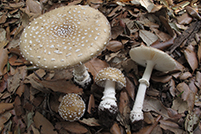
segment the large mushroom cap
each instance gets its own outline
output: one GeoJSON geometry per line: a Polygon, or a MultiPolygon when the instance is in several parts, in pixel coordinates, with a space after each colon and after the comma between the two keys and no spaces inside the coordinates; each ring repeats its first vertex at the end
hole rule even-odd
{"type": "Polygon", "coordinates": [[[166,71],[170,71],[174,69],[176,65],[176,63],[174,59],[167,54],[160,50],[152,47],[149,47],[141,45],[140,47],[136,47],[130,50],[129,54],[132,60],[133,60],[137,63],[145,67],[147,62],[147,60],[153,61],[155,64],[154,68],[157,70],[165,72],[166,71]]]}
{"type": "Polygon", "coordinates": [[[126,82],[125,78],[123,74],[119,69],[110,67],[107,67],[100,71],[99,72],[97,75],[95,79],[96,84],[102,87],[106,86],[105,85],[106,80],[108,80],[115,81],[116,83],[115,85],[116,89],[120,90],[121,89],[126,86],[126,82]]]}
{"type": "Polygon", "coordinates": [[[62,99],[61,103],[60,103],[58,111],[61,117],[66,120],[69,121],[74,121],[80,119],[83,115],[85,111],[85,104],[81,97],[79,95],[72,93],[68,93],[70,94],[66,94],[62,99]]]}
{"type": "Polygon", "coordinates": [[[95,9],[88,6],[75,5],[71,6],[67,6],[58,8],[44,14],[32,21],[29,26],[25,28],[21,36],[21,41],[20,48],[22,53],[26,59],[37,66],[43,68],[52,69],[57,68],[57,69],[75,66],[76,65],[82,62],[86,62],[101,52],[105,47],[109,39],[110,33],[110,26],[108,21],[102,13],[95,9]]]}

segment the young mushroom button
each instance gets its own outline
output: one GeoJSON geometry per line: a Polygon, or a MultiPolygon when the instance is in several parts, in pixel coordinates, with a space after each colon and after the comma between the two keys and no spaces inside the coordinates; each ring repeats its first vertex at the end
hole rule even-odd
{"type": "MultiPolygon", "coordinates": [[[[100,71],[97,75],[95,79],[96,84],[102,87],[104,87],[104,90],[102,100],[100,103],[98,108],[99,112],[99,117],[106,115],[111,117],[116,118],[116,116],[118,109],[116,101],[115,93],[116,95],[115,89],[119,90],[126,86],[126,81],[124,76],[120,70],[115,68],[109,67],[100,71]]],[[[101,119],[105,118],[103,117],[104,118],[99,118],[101,119]]]]}
{"type": "Polygon", "coordinates": [[[146,89],[149,85],[149,80],[151,76],[152,70],[154,69],[165,72],[173,70],[175,68],[176,64],[175,60],[167,54],[162,51],[155,48],[144,46],[139,46],[141,47],[137,47],[130,50],[129,54],[132,60],[133,60],[137,63],[145,67],[147,67],[146,68],[142,77],[139,81],[140,83],[135,101],[133,108],[130,114],[131,123],[132,122],[139,121],[144,119],[142,110],[146,89]]]}
{"type": "Polygon", "coordinates": [[[61,117],[65,120],[70,121],[74,121],[78,120],[84,115],[85,111],[85,104],[81,97],[79,95],[72,93],[68,93],[70,94],[66,94],[62,99],[61,103],[60,103],[58,111],[61,117]]]}
{"type": "Polygon", "coordinates": [[[106,17],[99,11],[91,7],[87,6],[75,5],[70,6],[66,6],[55,9],[48,12],[40,16],[30,23],[24,30],[21,36],[20,50],[25,58],[35,65],[41,68],[48,69],[59,69],[75,67],[73,72],[74,76],[74,80],[83,87],[91,81],[88,72],[83,64],[91,59],[96,56],[104,50],[109,40],[110,36],[110,25],[106,17]]]}

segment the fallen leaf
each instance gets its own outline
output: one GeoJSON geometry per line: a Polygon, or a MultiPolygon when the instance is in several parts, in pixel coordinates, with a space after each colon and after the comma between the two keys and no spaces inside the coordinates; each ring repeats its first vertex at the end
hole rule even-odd
{"type": "Polygon", "coordinates": [[[84,127],[84,126],[77,122],[56,122],[55,128],[59,130],[59,129],[63,128],[68,131],[72,133],[78,133],[82,134],[83,133],[87,133],[88,132],[87,128],[84,127]]]}
{"type": "Polygon", "coordinates": [[[163,116],[163,119],[165,119],[169,118],[168,112],[166,107],[157,99],[152,98],[148,97],[146,97],[144,101],[143,107],[143,111],[147,112],[149,111],[153,111],[163,116]]]}
{"type": "Polygon", "coordinates": [[[110,41],[107,46],[106,49],[112,51],[112,52],[116,52],[122,49],[123,48],[123,44],[121,42],[117,41],[113,40],[115,41],[110,41]]]}
{"type": "Polygon", "coordinates": [[[85,65],[88,69],[88,70],[93,76],[94,81],[95,79],[95,78],[99,71],[107,67],[109,67],[109,65],[104,61],[97,58],[95,58],[89,61],[90,62],[85,63],[85,65]]]}
{"type": "Polygon", "coordinates": [[[55,92],[68,93],[77,93],[82,92],[82,88],[80,88],[73,83],[73,81],[64,79],[52,80],[42,80],[42,81],[38,79],[35,80],[42,85],[44,87],[50,89],[55,92]]]}
{"type": "Polygon", "coordinates": [[[93,118],[86,118],[88,119],[84,118],[81,120],[78,121],[89,126],[100,126],[100,124],[99,124],[97,119],[93,118]]]}
{"type": "Polygon", "coordinates": [[[147,46],[149,46],[155,42],[157,39],[158,41],[158,37],[154,34],[149,31],[145,30],[140,30],[139,33],[139,35],[144,42],[145,42],[147,46]]]}
{"type": "Polygon", "coordinates": [[[95,100],[93,94],[91,94],[89,98],[88,107],[87,111],[90,115],[92,110],[94,107],[95,109],[95,100]]]}
{"type": "Polygon", "coordinates": [[[34,123],[36,127],[36,128],[40,129],[40,133],[43,134],[57,134],[57,133],[54,129],[54,127],[49,120],[46,119],[43,115],[36,111],[34,118],[33,116],[34,123]]]}
{"type": "Polygon", "coordinates": [[[177,111],[179,112],[177,113],[183,113],[188,110],[188,107],[187,102],[182,100],[182,99],[178,97],[174,99],[173,102],[172,107],[171,108],[177,111]]]}
{"type": "Polygon", "coordinates": [[[181,16],[177,17],[178,24],[183,25],[185,25],[190,24],[193,19],[186,13],[182,14],[181,16]]]}
{"type": "Polygon", "coordinates": [[[134,85],[129,79],[129,78],[126,77],[126,87],[125,88],[128,93],[128,94],[131,98],[133,101],[135,96],[135,91],[136,87],[134,85]]]}
{"type": "Polygon", "coordinates": [[[111,134],[121,134],[121,132],[120,128],[116,122],[115,122],[111,128],[110,129],[111,134]]]}
{"type": "MultiPolygon", "coordinates": [[[[6,112],[0,115],[0,127],[2,127],[4,124],[5,123],[11,118],[12,114],[10,112],[6,112]]],[[[0,129],[1,129],[2,128],[0,128],[0,129]]]]}
{"type": "Polygon", "coordinates": [[[194,130],[195,126],[197,126],[199,124],[200,120],[200,109],[199,112],[195,113],[197,112],[193,112],[189,113],[186,117],[185,124],[185,130],[186,130],[190,133],[192,133],[194,130]]]}
{"type": "Polygon", "coordinates": [[[8,57],[8,53],[7,49],[0,48],[0,76],[4,74],[4,68],[7,63],[8,57]]]}
{"type": "Polygon", "coordinates": [[[135,4],[139,2],[143,7],[147,9],[148,12],[151,12],[155,5],[154,6],[154,2],[153,4],[150,0],[132,0],[131,3],[135,4]]]}
{"type": "Polygon", "coordinates": [[[187,101],[188,106],[188,110],[190,110],[190,111],[194,108],[195,96],[194,92],[191,90],[190,89],[188,85],[186,83],[182,82],[183,83],[179,83],[176,87],[180,92],[181,94],[181,98],[185,101],[187,101]]]}
{"type": "Polygon", "coordinates": [[[0,103],[0,114],[4,113],[4,112],[13,108],[13,106],[14,108],[13,103],[0,103]]]}
{"type": "Polygon", "coordinates": [[[169,130],[175,133],[176,134],[187,134],[184,130],[180,129],[179,125],[175,123],[170,121],[161,120],[159,121],[160,123],[160,127],[164,129],[165,130],[169,130]]]}
{"type": "Polygon", "coordinates": [[[34,13],[39,14],[42,12],[42,8],[40,3],[38,1],[32,0],[27,0],[26,2],[27,8],[28,8],[30,12],[34,13]]]}
{"type": "Polygon", "coordinates": [[[199,68],[198,67],[198,65],[197,54],[193,51],[191,50],[187,47],[184,51],[184,55],[190,66],[194,73],[195,69],[199,68]]]}

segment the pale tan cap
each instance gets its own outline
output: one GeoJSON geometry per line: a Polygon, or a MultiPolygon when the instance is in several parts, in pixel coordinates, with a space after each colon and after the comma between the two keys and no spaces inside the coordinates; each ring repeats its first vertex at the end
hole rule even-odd
{"type": "Polygon", "coordinates": [[[149,47],[141,45],[140,47],[136,47],[130,50],[129,54],[132,60],[133,60],[137,63],[145,67],[146,67],[147,61],[148,60],[149,60],[155,63],[154,69],[165,72],[166,71],[170,71],[174,69],[176,65],[176,63],[174,59],[166,53],[158,49],[151,47],[149,47]]]}
{"type": "Polygon", "coordinates": [[[96,84],[102,87],[105,87],[105,84],[106,80],[110,80],[116,82],[115,85],[116,89],[120,90],[121,89],[126,86],[126,80],[123,74],[119,69],[110,67],[107,67],[100,71],[99,72],[96,77],[95,80],[96,84]]]}
{"type": "Polygon", "coordinates": [[[83,63],[91,59],[102,51],[103,51],[105,47],[109,40],[110,34],[110,25],[106,17],[99,11],[95,9],[88,6],[75,5],[71,6],[67,6],[58,8],[44,14],[37,18],[33,21],[24,30],[21,36],[21,40],[20,49],[24,57],[32,63],[37,66],[43,68],[52,69],[56,68],[58,69],[71,67],[76,65],[80,63],[83,63]]]}

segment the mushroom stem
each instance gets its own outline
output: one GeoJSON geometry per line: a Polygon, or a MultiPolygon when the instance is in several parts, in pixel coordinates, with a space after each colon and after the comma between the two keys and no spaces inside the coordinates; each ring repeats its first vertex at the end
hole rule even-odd
{"type": "Polygon", "coordinates": [[[103,94],[102,100],[107,100],[105,99],[109,100],[113,100],[116,101],[116,97],[115,96],[116,92],[115,91],[115,82],[110,80],[107,80],[105,84],[105,88],[103,94]]]}
{"type": "Polygon", "coordinates": [[[107,80],[106,79],[105,88],[103,94],[102,101],[100,102],[99,109],[106,109],[110,110],[111,109],[112,111],[111,106],[113,106],[117,107],[115,93],[116,95],[115,88],[115,81],[107,80]]]}
{"type": "Polygon", "coordinates": [[[84,88],[85,87],[91,82],[91,78],[84,64],[81,64],[73,68],[73,71],[74,81],[82,87],[84,88]]]}
{"type": "Polygon", "coordinates": [[[143,109],[143,105],[146,91],[147,87],[149,87],[149,82],[153,68],[154,68],[155,64],[153,61],[149,60],[147,60],[147,64],[146,68],[142,77],[139,81],[140,83],[137,94],[133,108],[130,114],[131,123],[132,122],[133,122],[137,121],[142,120],[144,119],[142,109],[143,109]]]}

